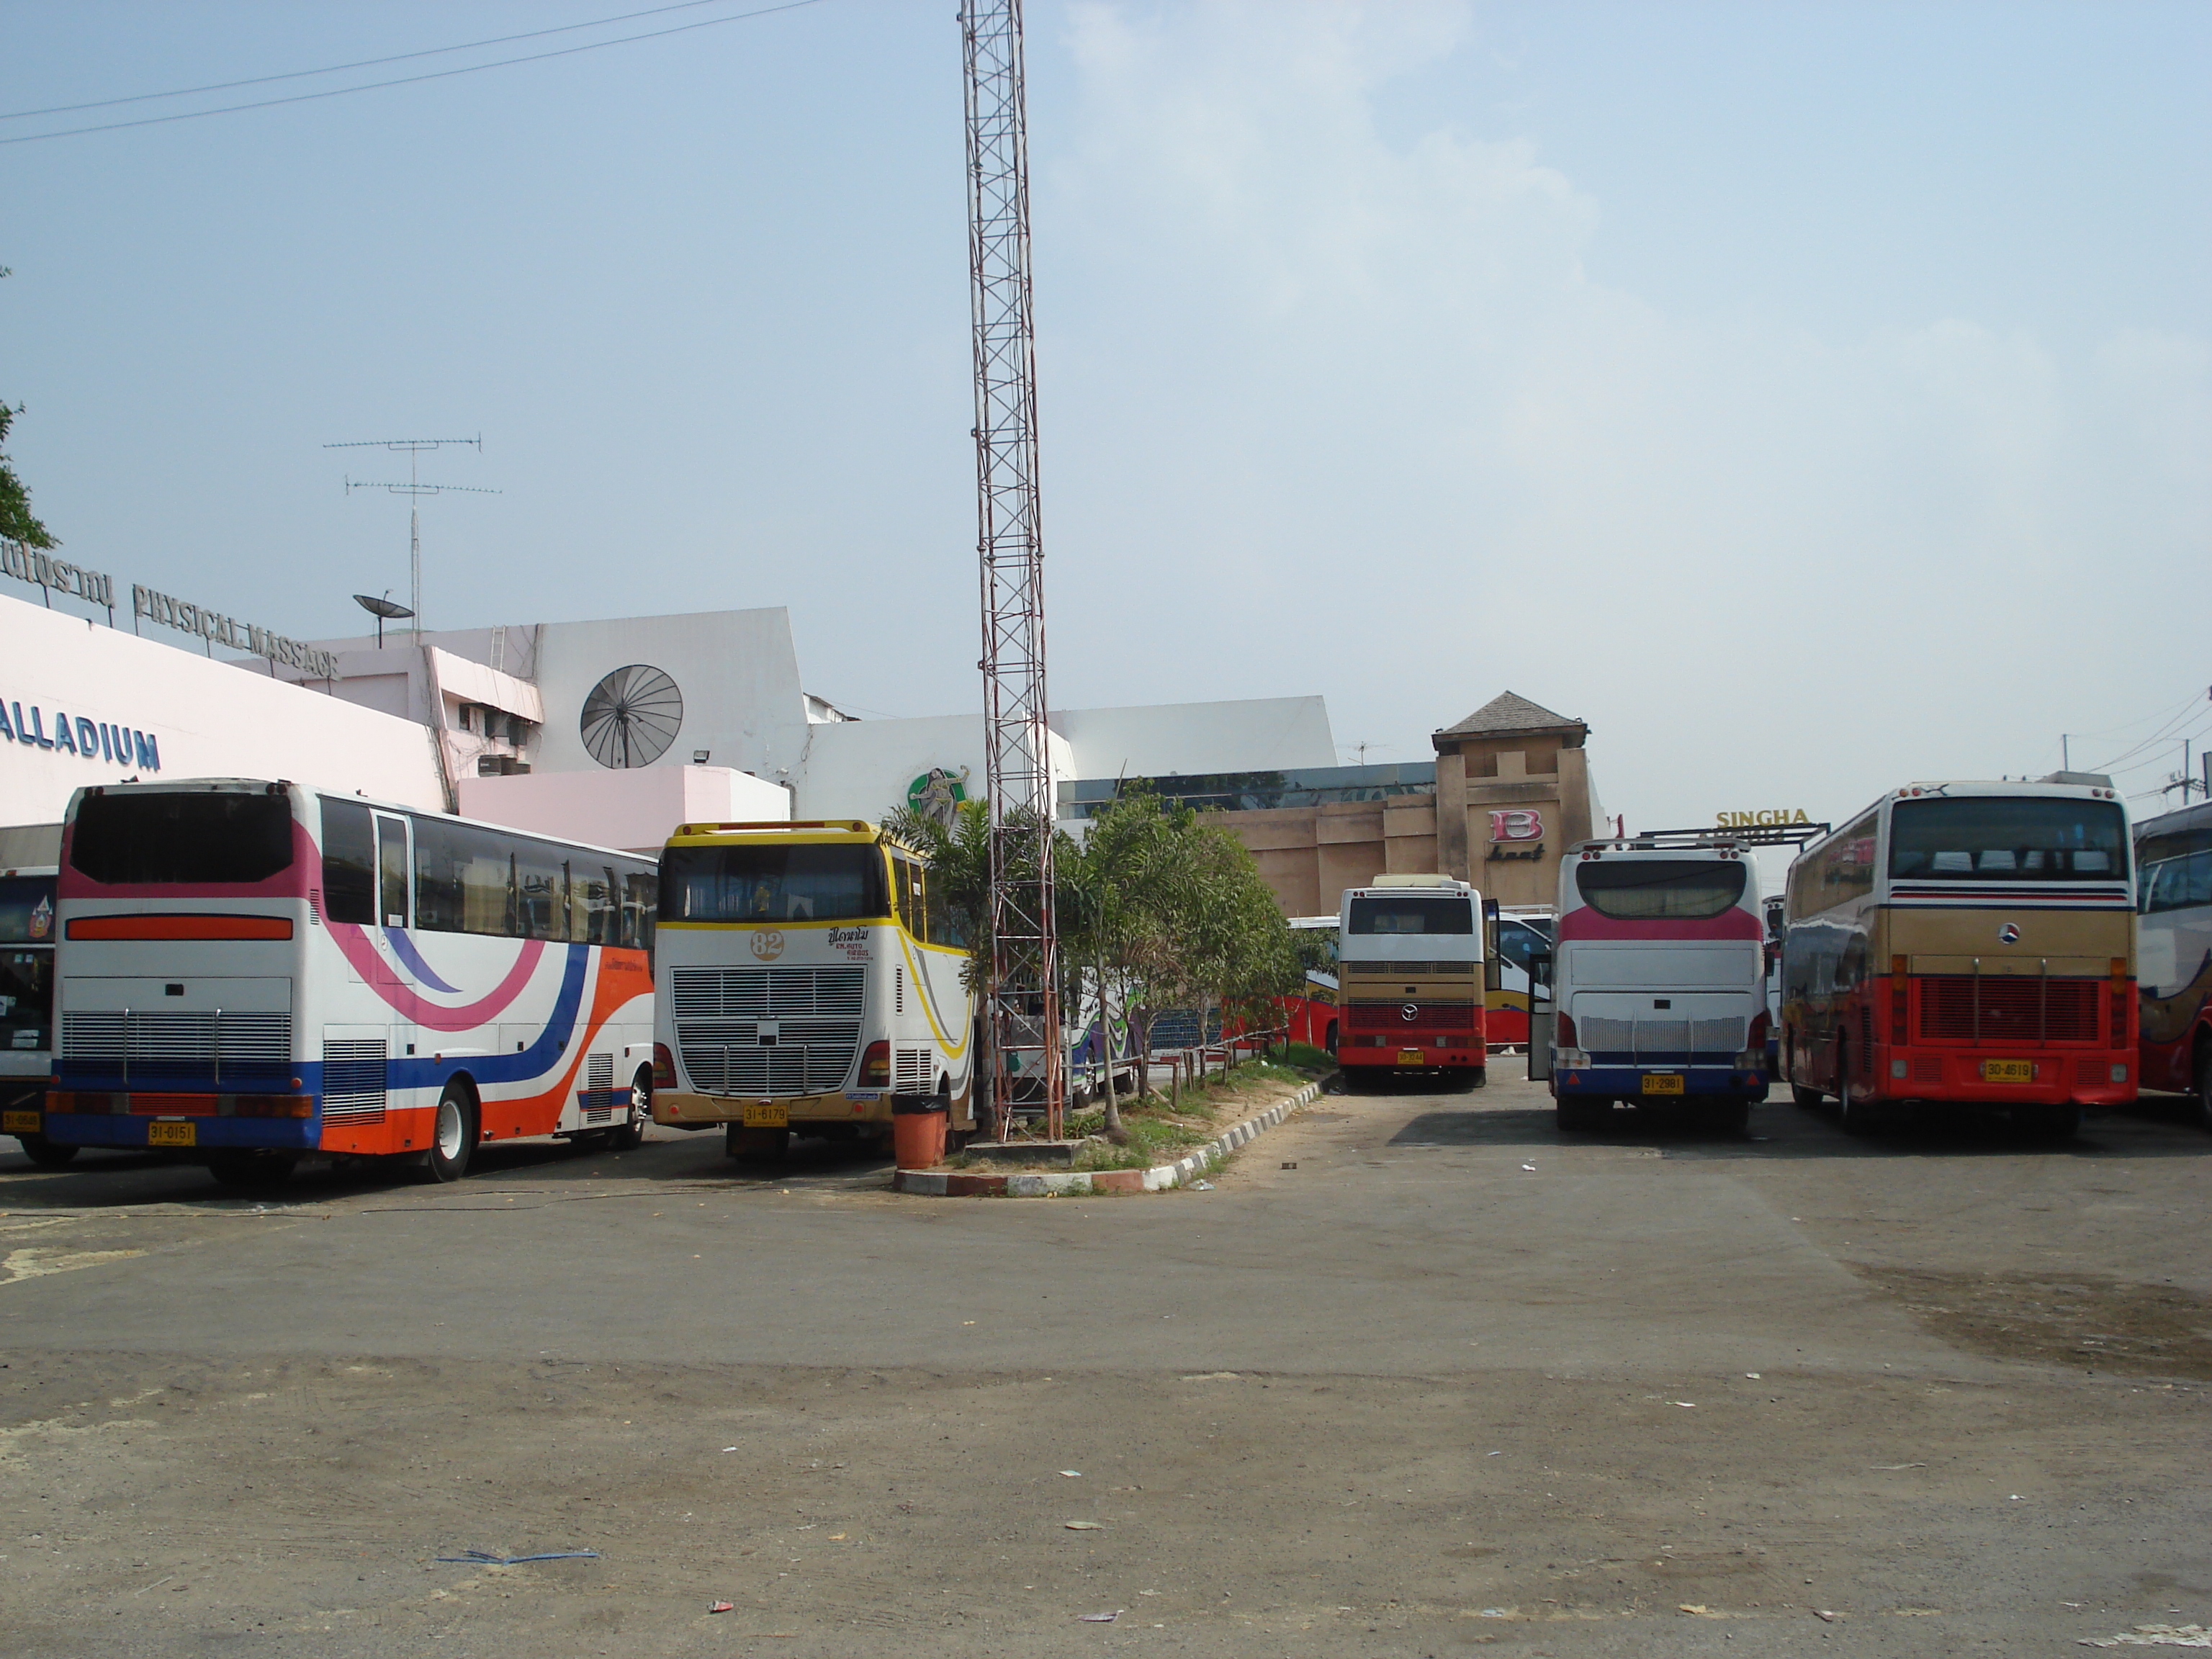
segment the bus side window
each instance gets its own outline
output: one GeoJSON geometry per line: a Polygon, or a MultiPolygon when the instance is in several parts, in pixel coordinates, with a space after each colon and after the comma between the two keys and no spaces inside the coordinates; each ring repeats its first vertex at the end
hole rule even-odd
{"type": "Polygon", "coordinates": [[[892,861],[892,878],[896,894],[896,914],[901,925],[916,939],[927,939],[927,920],[921,866],[915,861],[894,855],[892,861]]]}
{"type": "Polygon", "coordinates": [[[375,920],[375,864],[371,811],[360,802],[326,798],[321,801],[324,910],[329,921],[372,926],[375,920]]]}
{"type": "Polygon", "coordinates": [[[651,950],[653,941],[658,905],[658,872],[633,872],[625,877],[621,944],[629,948],[651,950]]]}

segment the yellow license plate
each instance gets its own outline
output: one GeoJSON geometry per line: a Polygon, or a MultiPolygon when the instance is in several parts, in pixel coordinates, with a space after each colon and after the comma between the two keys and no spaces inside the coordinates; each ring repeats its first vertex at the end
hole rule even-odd
{"type": "Polygon", "coordinates": [[[1423,1061],[1423,1051],[1419,1048],[1402,1048],[1398,1051],[1398,1064],[1402,1065],[1420,1065],[1423,1061]]]}
{"type": "Polygon", "coordinates": [[[0,1133],[39,1133],[41,1127],[41,1115],[38,1110],[10,1109],[0,1113],[0,1133]]]}
{"type": "Polygon", "coordinates": [[[2024,1060],[1990,1060],[1981,1062],[1981,1079],[1988,1083],[2027,1084],[2033,1081],[2034,1063],[2024,1060]]]}
{"type": "Polygon", "coordinates": [[[1686,1091],[1686,1079],[1681,1074],[1644,1074],[1641,1079],[1641,1092],[1646,1095],[1683,1095],[1686,1091]]]}
{"type": "Polygon", "coordinates": [[[191,1122],[171,1122],[158,1121],[149,1124],[148,1144],[153,1146],[178,1147],[191,1147],[196,1146],[196,1125],[191,1122]]]}
{"type": "Polygon", "coordinates": [[[789,1127],[788,1104],[781,1102],[745,1103],[742,1109],[742,1126],[748,1128],[781,1128],[789,1127]]]}

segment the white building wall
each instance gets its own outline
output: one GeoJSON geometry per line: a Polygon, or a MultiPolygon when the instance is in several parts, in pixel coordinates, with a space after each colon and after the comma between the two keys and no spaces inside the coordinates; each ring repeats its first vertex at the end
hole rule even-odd
{"type": "Polygon", "coordinates": [[[648,854],[657,853],[678,824],[684,823],[785,822],[791,817],[789,790],[730,769],[686,764],[611,771],[594,766],[590,771],[462,778],[459,785],[459,815],[514,828],[648,854]]]}
{"type": "Polygon", "coordinates": [[[1339,763],[1324,698],[1318,696],[1061,711],[1049,717],[1053,727],[1066,738],[1075,757],[1079,776],[1086,780],[1334,767],[1339,763]]]}
{"type": "MultiPolygon", "coordinates": [[[[806,757],[795,779],[794,816],[805,819],[856,817],[879,822],[891,808],[907,803],[912,783],[939,767],[961,781],[969,797],[982,796],[986,762],[983,723],[980,714],[888,720],[864,720],[817,724],[811,727],[806,757]]],[[[1048,739],[1054,784],[1079,776],[1076,758],[1065,739],[1052,732],[1048,739]]]]}
{"type": "Polygon", "coordinates": [[[238,665],[0,595],[0,701],[6,708],[9,735],[0,738],[0,824],[58,823],[76,787],[133,778],[228,776],[291,780],[434,810],[444,806],[431,738],[417,725],[238,665]],[[142,769],[135,750],[126,761],[113,757],[113,732],[145,732],[158,750],[159,771],[142,769]],[[88,725],[95,728],[90,753],[58,745],[55,728],[66,714],[74,744],[88,725]],[[107,751],[103,755],[96,727],[110,727],[107,751]]]}

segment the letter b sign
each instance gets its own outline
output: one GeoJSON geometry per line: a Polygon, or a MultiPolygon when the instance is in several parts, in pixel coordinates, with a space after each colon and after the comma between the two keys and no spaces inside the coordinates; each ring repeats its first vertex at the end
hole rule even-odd
{"type": "Polygon", "coordinates": [[[1544,829],[1540,813],[1534,809],[1510,809],[1491,811],[1491,839],[1493,842],[1535,841],[1543,838],[1544,829]]]}

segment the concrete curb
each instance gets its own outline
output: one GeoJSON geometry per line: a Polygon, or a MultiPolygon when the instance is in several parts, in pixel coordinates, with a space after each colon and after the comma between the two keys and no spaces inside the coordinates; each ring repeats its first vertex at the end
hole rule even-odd
{"type": "Polygon", "coordinates": [[[1316,1080],[1288,1097],[1241,1121],[1175,1163],[1145,1169],[1085,1172],[990,1175],[979,1173],[898,1170],[894,1174],[893,1190],[914,1195],[947,1197],[983,1196],[1044,1197],[1115,1192],[1158,1191],[1178,1187],[1194,1178],[1320,1096],[1323,1085],[1316,1080]]]}

